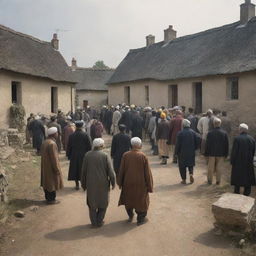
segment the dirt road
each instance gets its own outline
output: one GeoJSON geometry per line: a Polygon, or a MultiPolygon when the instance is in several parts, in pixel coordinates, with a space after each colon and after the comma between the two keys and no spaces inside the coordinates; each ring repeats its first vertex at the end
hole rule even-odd
{"type": "MultiPolygon", "coordinates": [[[[180,184],[180,179],[177,166],[172,164],[164,167],[160,166],[158,157],[149,156],[154,178],[154,192],[151,196],[151,203],[149,211],[149,223],[138,228],[135,222],[131,224],[126,223],[127,218],[124,208],[117,206],[119,195],[119,190],[111,191],[111,199],[105,220],[105,226],[100,229],[91,229],[89,223],[88,209],[85,203],[85,194],[81,191],[75,191],[72,183],[66,181],[66,187],[58,196],[62,204],[51,206],[46,206],[40,201],[34,201],[33,197],[29,203],[41,206],[36,213],[26,209],[26,218],[19,220],[14,220],[1,256],[72,256],[120,256],[139,256],[143,255],[152,256],[206,256],[217,255],[229,256],[239,255],[239,251],[233,247],[232,241],[215,235],[213,231],[213,218],[211,212],[211,204],[217,197],[222,188],[217,191],[216,186],[207,186],[205,180],[205,166],[202,158],[198,162],[195,175],[195,184],[185,186],[180,184]]],[[[62,154],[62,169],[67,177],[68,162],[62,154]]],[[[149,154],[147,146],[143,149],[149,154]]]]}

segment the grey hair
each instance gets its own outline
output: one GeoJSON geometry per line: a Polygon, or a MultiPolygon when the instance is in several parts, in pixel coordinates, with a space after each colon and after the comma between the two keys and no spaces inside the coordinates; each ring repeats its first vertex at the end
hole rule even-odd
{"type": "Polygon", "coordinates": [[[222,122],[221,119],[217,118],[214,118],[213,123],[215,128],[216,127],[220,127],[222,122]]]}
{"type": "Polygon", "coordinates": [[[184,119],[183,122],[183,126],[184,128],[189,127],[191,126],[191,122],[187,119],[184,119]]]}

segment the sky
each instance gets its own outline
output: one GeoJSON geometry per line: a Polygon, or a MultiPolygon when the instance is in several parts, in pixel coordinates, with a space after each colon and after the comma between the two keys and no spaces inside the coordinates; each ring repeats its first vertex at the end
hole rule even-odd
{"type": "MultiPolygon", "coordinates": [[[[60,42],[60,50],[69,65],[73,56],[76,58],[78,66],[85,67],[91,67],[98,60],[102,60],[110,67],[115,68],[127,54],[130,49],[144,47],[146,43],[145,37],[150,34],[156,35],[156,42],[162,41],[164,37],[164,31],[169,25],[173,25],[178,37],[202,31],[234,22],[239,20],[240,12],[240,5],[245,0],[0,0],[0,24],[6,26],[23,33],[31,35],[45,41],[51,41],[53,33],[57,32],[60,42]]],[[[251,1],[256,4],[256,0],[251,1]]]]}

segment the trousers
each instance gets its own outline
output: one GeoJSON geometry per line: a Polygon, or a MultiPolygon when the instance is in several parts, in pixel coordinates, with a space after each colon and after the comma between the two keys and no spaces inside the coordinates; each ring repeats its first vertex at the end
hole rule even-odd
{"type": "Polygon", "coordinates": [[[220,183],[221,181],[221,173],[222,175],[221,169],[223,165],[224,159],[224,157],[211,157],[211,155],[208,159],[208,181],[212,183],[213,179],[213,176],[215,172],[216,174],[216,182],[220,183]]]}
{"type": "Polygon", "coordinates": [[[182,180],[186,180],[187,174],[186,176],[187,172],[187,168],[188,168],[189,174],[192,175],[193,175],[193,167],[179,167],[179,169],[182,180]]]}
{"type": "Polygon", "coordinates": [[[49,192],[46,190],[44,190],[45,195],[45,199],[50,202],[53,201],[55,201],[56,197],[56,191],[50,192],[49,192]]]}
{"type": "MultiPolygon", "coordinates": [[[[244,194],[245,196],[249,196],[251,193],[251,186],[247,186],[245,187],[244,188],[244,194]]],[[[240,186],[235,186],[234,193],[236,194],[240,194],[240,186]]]]}
{"type": "Polygon", "coordinates": [[[92,225],[95,226],[102,224],[103,221],[105,217],[106,211],[108,209],[104,208],[100,208],[96,209],[89,208],[89,214],[91,222],[92,225]]]}
{"type": "MultiPolygon", "coordinates": [[[[135,211],[137,215],[137,221],[138,223],[143,222],[146,216],[147,216],[147,212],[140,212],[136,210],[135,211]]],[[[130,209],[126,208],[127,213],[130,218],[134,216],[134,209],[130,209]]]]}

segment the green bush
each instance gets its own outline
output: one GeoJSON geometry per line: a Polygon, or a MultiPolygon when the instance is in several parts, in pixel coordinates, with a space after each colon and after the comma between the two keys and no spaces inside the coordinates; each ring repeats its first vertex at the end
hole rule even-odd
{"type": "Polygon", "coordinates": [[[22,105],[14,104],[10,107],[10,128],[14,128],[20,130],[18,131],[23,131],[25,124],[25,115],[26,117],[25,109],[22,105]]]}

